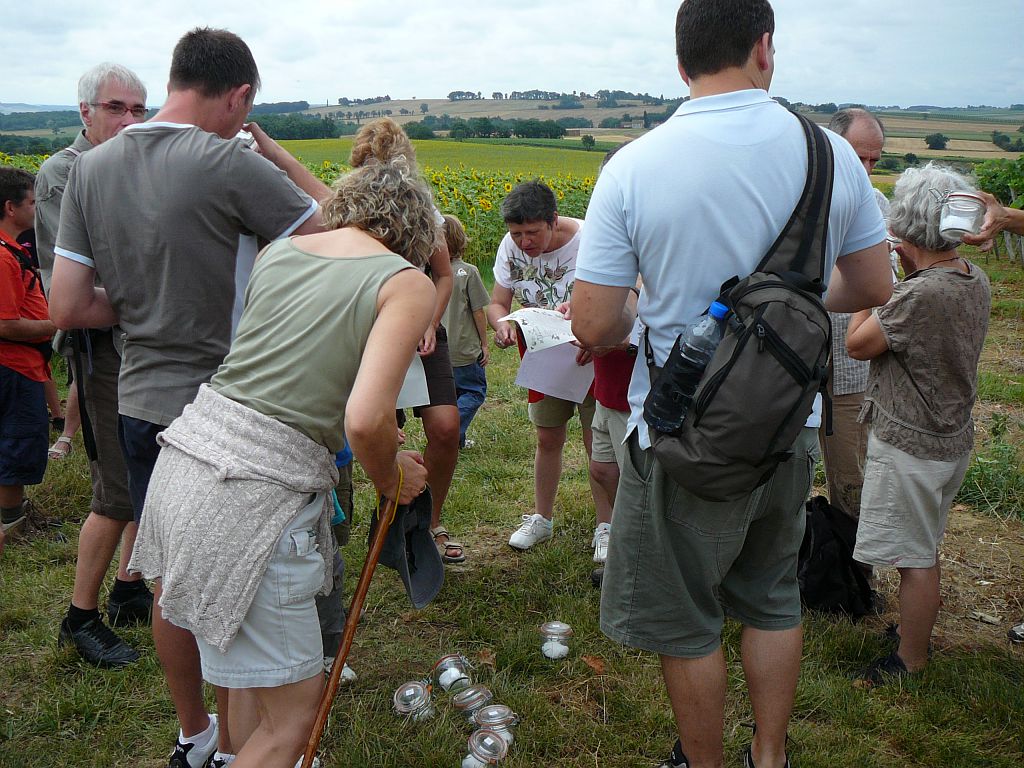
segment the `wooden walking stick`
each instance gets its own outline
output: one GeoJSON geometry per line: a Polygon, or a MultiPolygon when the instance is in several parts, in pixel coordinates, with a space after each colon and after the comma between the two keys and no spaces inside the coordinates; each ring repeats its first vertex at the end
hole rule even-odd
{"type": "Polygon", "coordinates": [[[404,478],[399,464],[399,480],[395,500],[387,499],[383,511],[378,508],[377,525],[357,583],[345,624],[339,650],[326,685],[322,693],[315,722],[302,759],[301,768],[311,768],[322,737],[323,732],[340,683],[341,675],[351,647],[367,593],[387,535],[397,510],[397,498],[400,497],[404,478]]]}

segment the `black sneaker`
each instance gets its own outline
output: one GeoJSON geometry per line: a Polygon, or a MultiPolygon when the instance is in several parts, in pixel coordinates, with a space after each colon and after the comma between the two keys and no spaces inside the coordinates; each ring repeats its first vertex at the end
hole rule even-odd
{"type": "MultiPolygon", "coordinates": [[[[744,755],[744,768],[756,768],[752,756],[752,747],[748,747],[744,755]]],[[[785,768],[791,768],[789,759],[787,754],[786,759],[785,768]]]]}
{"type": "Polygon", "coordinates": [[[591,583],[594,588],[600,590],[602,586],[605,567],[603,565],[592,569],[590,576],[591,583]]]}
{"type": "Polygon", "coordinates": [[[116,600],[112,594],[108,599],[107,614],[111,625],[123,627],[135,624],[149,624],[151,620],[153,607],[153,594],[147,589],[131,595],[125,600],[116,600]]]}
{"type": "Polygon", "coordinates": [[[688,768],[689,764],[688,759],[682,749],[680,740],[678,738],[675,743],[668,759],[659,764],[658,768],[688,768]]]}
{"type": "Polygon", "coordinates": [[[83,660],[98,667],[105,668],[118,668],[132,663],[139,659],[139,653],[121,640],[117,635],[98,618],[92,619],[77,630],[72,630],[66,617],[61,624],[58,637],[58,647],[73,645],[83,660]]]}

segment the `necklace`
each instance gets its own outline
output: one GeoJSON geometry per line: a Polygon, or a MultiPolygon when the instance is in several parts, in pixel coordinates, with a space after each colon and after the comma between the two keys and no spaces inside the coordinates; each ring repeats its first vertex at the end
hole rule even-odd
{"type": "Polygon", "coordinates": [[[934,267],[939,264],[946,262],[957,261],[961,259],[958,255],[956,256],[934,262],[924,269],[929,269],[934,267]]]}

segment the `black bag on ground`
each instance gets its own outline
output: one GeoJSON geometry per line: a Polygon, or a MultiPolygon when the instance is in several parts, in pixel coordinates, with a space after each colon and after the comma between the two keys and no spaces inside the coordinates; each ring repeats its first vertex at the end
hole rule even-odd
{"type": "Polygon", "coordinates": [[[872,612],[873,598],[870,586],[860,564],[852,558],[856,539],[857,522],[832,506],[824,496],[817,496],[806,502],[806,527],[798,558],[798,577],[802,603],[807,609],[837,614],[842,613],[856,619],[872,612]]]}
{"type": "MultiPolygon", "coordinates": [[[[680,430],[672,434],[649,430],[655,456],[673,480],[700,498],[714,502],[740,499],[769,480],[779,463],[792,456],[791,447],[811,412],[816,394],[824,393],[831,342],[831,324],[821,299],[834,161],[830,141],[818,127],[799,115],[808,144],[808,173],[803,193],[789,221],[751,275],[744,278],[734,277],[725,283],[717,300],[731,309],[720,342],[697,387],[680,430]]],[[[645,337],[646,354],[654,393],[661,370],[656,365],[645,337]]],[[[830,420],[830,408],[826,399],[825,419],[830,420]]]]}

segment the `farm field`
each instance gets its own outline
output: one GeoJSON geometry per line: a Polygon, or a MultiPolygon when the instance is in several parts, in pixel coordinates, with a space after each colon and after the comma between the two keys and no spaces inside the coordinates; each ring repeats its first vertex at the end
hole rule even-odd
{"type": "MultiPolygon", "coordinates": [[[[426,168],[435,169],[466,167],[485,172],[516,173],[554,176],[560,173],[592,177],[596,172],[604,153],[552,147],[528,147],[485,143],[433,140],[413,141],[416,148],[418,162],[426,168]]],[[[282,145],[305,162],[320,164],[326,161],[333,163],[347,163],[352,143],[351,136],[335,139],[325,139],[282,141],[282,145]]]]}

